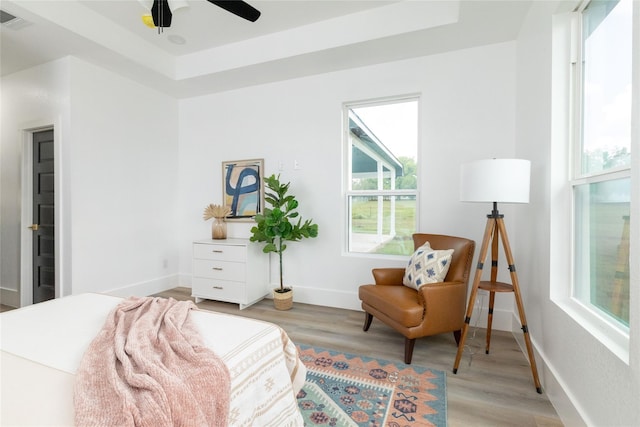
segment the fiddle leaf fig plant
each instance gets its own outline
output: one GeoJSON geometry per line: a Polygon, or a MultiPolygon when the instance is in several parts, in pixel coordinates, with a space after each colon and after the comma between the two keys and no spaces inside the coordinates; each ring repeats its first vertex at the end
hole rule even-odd
{"type": "Polygon", "coordinates": [[[272,252],[279,255],[280,287],[276,292],[286,292],[291,289],[283,286],[283,271],[282,254],[287,248],[286,242],[295,242],[307,238],[315,238],[318,234],[318,225],[311,220],[302,220],[297,210],[299,204],[294,195],[288,194],[290,183],[280,183],[280,175],[273,175],[264,179],[265,187],[265,202],[269,207],[264,207],[264,212],[255,216],[256,225],[252,227],[250,241],[266,243],[263,249],[264,254],[272,252]]]}

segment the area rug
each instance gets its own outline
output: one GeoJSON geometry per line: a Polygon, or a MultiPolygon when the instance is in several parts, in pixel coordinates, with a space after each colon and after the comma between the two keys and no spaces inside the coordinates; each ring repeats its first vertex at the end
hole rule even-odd
{"type": "Polygon", "coordinates": [[[345,353],[299,344],[300,358],[308,370],[305,384],[297,397],[299,406],[307,427],[320,426],[345,427],[349,426],[376,427],[435,426],[447,426],[446,377],[444,372],[423,367],[345,353]]]}

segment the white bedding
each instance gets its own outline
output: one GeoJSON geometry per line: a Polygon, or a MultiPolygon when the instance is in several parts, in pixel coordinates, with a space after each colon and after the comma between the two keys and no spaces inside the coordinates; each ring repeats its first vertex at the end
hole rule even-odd
{"type": "MultiPolygon", "coordinates": [[[[50,425],[65,426],[73,424],[73,380],[84,352],[103,325],[108,314],[122,299],[98,294],[84,294],[57,299],[0,314],[1,350],[1,390],[0,425],[7,426],[29,425],[50,425]]],[[[217,353],[227,363],[231,376],[231,399],[229,419],[230,426],[297,426],[303,424],[295,396],[304,383],[306,370],[298,358],[296,348],[283,330],[273,324],[231,315],[206,311],[193,311],[192,315],[207,346],[217,353]]]]}

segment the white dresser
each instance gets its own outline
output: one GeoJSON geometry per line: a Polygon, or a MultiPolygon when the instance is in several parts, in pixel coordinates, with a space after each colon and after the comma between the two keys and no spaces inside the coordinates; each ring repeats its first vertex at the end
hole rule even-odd
{"type": "Polygon", "coordinates": [[[192,296],[196,298],[196,303],[203,299],[207,299],[238,303],[241,310],[263,298],[269,293],[268,285],[269,277],[268,265],[269,255],[262,252],[262,244],[251,243],[248,239],[231,239],[219,240],[205,239],[193,242],[192,296]]]}

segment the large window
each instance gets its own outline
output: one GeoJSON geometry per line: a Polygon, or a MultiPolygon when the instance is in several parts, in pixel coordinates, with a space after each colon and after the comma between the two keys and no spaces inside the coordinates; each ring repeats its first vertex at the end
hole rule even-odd
{"type": "Polygon", "coordinates": [[[414,97],[381,102],[350,104],[344,106],[344,130],[346,145],[345,179],[348,235],[347,252],[354,253],[401,255],[410,255],[413,251],[412,235],[417,227],[417,195],[418,100],[414,97]]]}
{"type": "Polygon", "coordinates": [[[573,297],[588,308],[623,330],[629,327],[629,234],[631,193],[632,41],[632,0],[593,0],[582,5],[574,38],[577,42],[575,69],[575,104],[574,161],[572,178],[574,213],[574,276],[573,297]]]}

